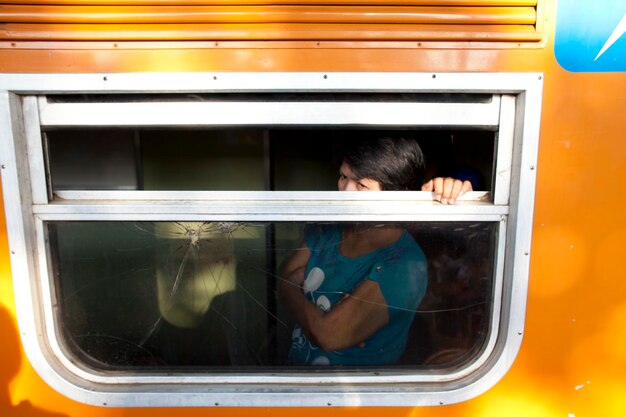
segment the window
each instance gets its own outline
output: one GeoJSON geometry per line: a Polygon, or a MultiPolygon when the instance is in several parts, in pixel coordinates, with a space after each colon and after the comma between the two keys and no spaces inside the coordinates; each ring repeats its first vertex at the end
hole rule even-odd
{"type": "Polygon", "coordinates": [[[497,382],[514,360],[523,332],[542,77],[537,74],[337,74],[191,74],[181,78],[175,74],[65,75],[0,76],[2,176],[14,276],[29,277],[15,282],[24,343],[35,368],[49,384],[72,398],[89,403],[113,405],[408,405],[458,402],[481,393],[497,382]],[[417,309],[409,312],[412,319],[400,357],[385,365],[294,366],[288,360],[290,346],[298,341],[293,319],[277,295],[281,262],[296,248],[306,230],[318,227],[401,227],[424,251],[429,284],[417,309]],[[430,193],[390,191],[369,193],[335,193],[337,169],[331,158],[334,147],[352,139],[372,136],[415,137],[427,156],[427,175],[451,175],[472,179],[476,190],[451,207],[432,202],[430,193]]]}

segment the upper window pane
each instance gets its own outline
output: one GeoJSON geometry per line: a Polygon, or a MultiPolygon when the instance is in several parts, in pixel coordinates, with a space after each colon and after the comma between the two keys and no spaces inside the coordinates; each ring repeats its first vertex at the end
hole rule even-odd
{"type": "Polygon", "coordinates": [[[44,132],[48,153],[49,176],[53,191],[68,190],[237,190],[322,191],[335,189],[339,164],[333,158],[337,147],[349,140],[375,136],[408,137],[417,139],[426,157],[426,177],[447,176],[470,180],[475,190],[491,191],[492,186],[496,132],[483,130],[365,129],[310,128],[302,129],[240,129],[101,129],[63,129],[44,132]]]}

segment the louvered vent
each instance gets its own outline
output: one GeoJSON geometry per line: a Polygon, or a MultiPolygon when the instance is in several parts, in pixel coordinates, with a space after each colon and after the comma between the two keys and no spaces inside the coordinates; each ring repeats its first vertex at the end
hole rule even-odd
{"type": "Polygon", "coordinates": [[[530,42],[540,40],[541,34],[537,27],[537,0],[253,0],[184,0],[0,0],[0,39],[15,41],[176,41],[237,40],[282,40],[433,41],[516,41],[530,42]]]}

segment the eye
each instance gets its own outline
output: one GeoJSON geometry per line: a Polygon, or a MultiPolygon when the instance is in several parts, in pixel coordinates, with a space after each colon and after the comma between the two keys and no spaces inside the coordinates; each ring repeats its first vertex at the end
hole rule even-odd
{"type": "Polygon", "coordinates": [[[358,187],[358,188],[367,190],[368,189],[370,188],[364,184],[360,182],[359,181],[357,185],[358,187]]]}

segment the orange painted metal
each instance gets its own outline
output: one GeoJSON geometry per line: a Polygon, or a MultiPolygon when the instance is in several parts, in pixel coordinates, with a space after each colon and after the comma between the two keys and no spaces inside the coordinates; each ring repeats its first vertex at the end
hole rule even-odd
{"type": "MultiPolygon", "coordinates": [[[[162,40],[175,41],[186,40],[191,41],[214,40],[255,40],[259,41],[278,40],[378,40],[433,41],[493,41],[526,42],[539,41],[543,35],[531,26],[513,25],[509,26],[487,25],[418,25],[372,24],[347,25],[337,24],[293,24],[223,24],[211,26],[198,24],[154,25],[131,25],[117,24],[113,25],[57,24],[6,24],[0,27],[0,39],[13,41],[20,40],[88,41],[99,40],[122,41],[158,41],[162,40]]],[[[73,48],[72,44],[66,44],[65,48],[73,48]]]]}
{"type": "Polygon", "coordinates": [[[524,339],[518,356],[506,376],[485,394],[460,404],[423,408],[399,408],[252,409],[230,408],[196,409],[113,409],[83,405],[70,400],[53,391],[36,375],[25,356],[19,340],[12,287],[13,278],[9,270],[10,257],[3,216],[0,216],[0,343],[0,416],[32,416],[156,417],[173,415],[233,417],[292,416],[312,417],[322,413],[334,417],[368,416],[413,417],[461,416],[476,417],[583,417],[588,416],[623,417],[626,413],[626,265],[623,252],[626,239],[626,217],[623,213],[626,202],[622,189],[626,181],[624,161],[626,121],[622,115],[626,105],[626,73],[571,73],[561,68],[554,58],[553,45],[556,1],[548,1],[542,19],[544,38],[542,43],[438,42],[343,42],[339,41],[273,42],[240,39],[236,42],[151,43],[147,42],[96,42],[73,47],[71,43],[5,42],[0,49],[0,72],[112,72],[161,71],[297,71],[544,72],[544,85],[529,292],[524,339]]]}
{"type": "MultiPolygon", "coordinates": [[[[381,5],[385,6],[391,3],[386,0],[185,0],[183,5],[218,5],[222,6],[229,5],[279,5],[283,4],[296,5],[304,5],[308,4],[315,5],[381,5]]],[[[7,0],[0,0],[0,4],[52,5],[152,5],[157,6],[182,4],[179,0],[7,0]]],[[[538,4],[537,0],[393,0],[392,5],[437,6],[527,6],[534,7],[538,4]]]]}
{"type": "Polygon", "coordinates": [[[494,41],[529,42],[541,40],[542,34],[537,21],[537,11],[531,6],[490,7],[475,4],[471,7],[431,6],[334,5],[236,5],[206,6],[187,5],[177,6],[153,5],[87,6],[79,4],[65,5],[0,5],[0,39],[12,41],[38,41],[88,41],[99,40],[126,41],[273,40],[379,40],[494,41]]]}
{"type": "Polygon", "coordinates": [[[95,23],[99,24],[122,23],[147,24],[151,23],[174,24],[201,23],[392,23],[396,24],[415,23],[446,24],[534,24],[536,20],[535,8],[531,7],[463,7],[355,6],[319,6],[291,5],[277,6],[272,5],[260,6],[82,6],[78,5],[62,6],[0,5],[0,21],[8,23],[95,23]]]}

